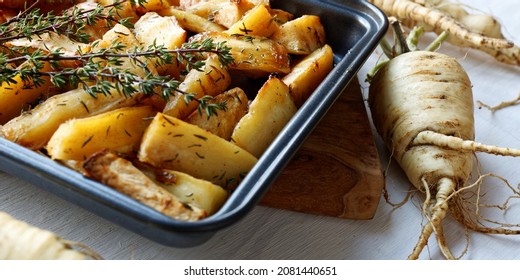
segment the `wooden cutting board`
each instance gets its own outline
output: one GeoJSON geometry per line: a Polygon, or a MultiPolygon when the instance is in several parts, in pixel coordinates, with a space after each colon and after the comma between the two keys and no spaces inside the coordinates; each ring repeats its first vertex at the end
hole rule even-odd
{"type": "Polygon", "coordinates": [[[375,214],[385,182],[368,117],[358,81],[354,79],[349,85],[309,137],[269,191],[263,198],[261,205],[314,214],[331,216],[350,219],[371,219],[375,214]]]}

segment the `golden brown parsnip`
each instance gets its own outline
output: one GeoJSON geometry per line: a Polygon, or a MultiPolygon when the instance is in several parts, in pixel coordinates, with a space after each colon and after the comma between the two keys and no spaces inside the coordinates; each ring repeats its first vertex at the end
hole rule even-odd
{"type": "Polygon", "coordinates": [[[326,36],[324,28],[319,17],[314,15],[304,15],[302,16],[282,24],[270,38],[283,45],[287,49],[290,54],[303,55],[307,55],[319,48],[323,47],[326,41],[326,36]]]}
{"type": "MultiPolygon", "coordinates": [[[[161,16],[154,12],[149,12],[145,14],[135,23],[133,31],[136,38],[145,49],[154,46],[162,47],[167,51],[172,51],[181,48],[187,37],[187,31],[182,28],[174,16],[161,16]]],[[[156,58],[151,59],[157,70],[158,74],[179,78],[181,70],[185,69],[185,65],[174,58],[173,63],[160,63],[160,60],[156,58]]]]}
{"type": "Polygon", "coordinates": [[[46,147],[49,155],[52,159],[61,160],[85,160],[93,154],[103,150],[108,150],[120,153],[131,153],[139,148],[142,135],[156,113],[152,107],[145,106],[139,107],[128,107],[114,110],[104,113],[86,118],[72,119],[62,123],[50,139],[46,147]]]}
{"type": "Polygon", "coordinates": [[[251,35],[265,37],[269,37],[278,30],[278,25],[274,21],[272,15],[270,14],[269,7],[263,4],[260,4],[250,10],[238,21],[231,26],[224,32],[231,35],[251,35]]]}
{"type": "Polygon", "coordinates": [[[28,148],[36,150],[45,146],[53,134],[61,124],[70,119],[91,116],[110,111],[119,108],[131,106],[137,104],[142,95],[136,94],[131,97],[127,97],[114,91],[109,95],[98,95],[96,99],[81,89],[76,89],[65,93],[53,96],[37,106],[29,112],[23,114],[7,122],[3,127],[3,131],[5,138],[28,148]]]}
{"type": "Polygon", "coordinates": [[[289,86],[290,93],[297,107],[300,107],[310,96],[317,87],[333,68],[334,60],[333,62],[334,56],[333,51],[329,45],[325,45],[304,58],[293,66],[291,72],[282,78],[282,81],[289,86]]]}
{"type": "Polygon", "coordinates": [[[226,45],[231,48],[231,53],[235,62],[228,66],[233,71],[243,75],[257,78],[267,76],[273,73],[286,74],[290,72],[290,57],[285,47],[268,38],[248,35],[231,35],[221,32],[206,32],[194,36],[189,40],[201,41],[208,38],[212,39],[215,43],[226,42],[226,45]]]}
{"type": "Polygon", "coordinates": [[[208,102],[209,103],[219,104],[225,102],[225,110],[217,110],[214,114],[210,116],[204,111],[199,111],[197,110],[190,114],[186,120],[186,122],[196,125],[226,140],[230,140],[233,130],[240,119],[247,113],[249,99],[243,90],[239,88],[234,88],[216,96],[215,99],[208,102]]]}
{"type": "Polygon", "coordinates": [[[156,184],[129,161],[120,157],[113,153],[104,151],[96,154],[91,157],[85,162],[83,166],[88,176],[160,212],[176,219],[187,221],[194,221],[199,220],[207,216],[206,211],[182,202],[175,196],[156,184]]]}
{"type": "Polygon", "coordinates": [[[187,104],[184,95],[185,94],[193,94],[195,98],[201,98],[206,95],[210,96],[214,96],[223,92],[228,88],[231,83],[231,77],[227,68],[222,65],[216,56],[211,55],[205,60],[205,64],[202,70],[192,69],[186,76],[182,83],[178,87],[179,91],[174,93],[174,95],[170,97],[163,111],[165,114],[179,118],[184,119],[197,108],[199,104],[195,99],[187,104]]]}
{"type": "Polygon", "coordinates": [[[203,129],[173,117],[158,113],[144,134],[138,156],[139,160],[160,168],[176,170],[187,173],[197,178],[203,179],[224,187],[236,185],[247,172],[253,167],[257,160],[253,155],[238,146],[215,135],[203,129]]]}
{"type": "MultiPolygon", "coordinates": [[[[28,106],[41,97],[46,97],[45,94],[52,85],[48,77],[43,77],[43,82],[37,88],[31,80],[24,82],[19,75],[18,75],[13,78],[16,83],[9,83],[5,82],[0,85],[0,125],[5,123],[18,116],[24,111],[31,108],[28,106]]],[[[50,64],[44,63],[42,70],[46,72],[51,70],[50,64]]]]}
{"type": "Polygon", "coordinates": [[[283,128],[297,111],[296,107],[289,92],[289,87],[278,78],[272,76],[264,84],[251,104],[248,112],[238,123],[235,128],[231,137],[232,142],[248,151],[256,157],[259,158],[283,128]]]}
{"type": "Polygon", "coordinates": [[[223,26],[215,23],[205,18],[189,12],[172,7],[171,8],[156,11],[160,16],[174,16],[182,27],[187,30],[192,32],[199,33],[209,31],[223,31],[227,29],[223,26]]]}
{"type": "Polygon", "coordinates": [[[208,181],[196,178],[188,174],[181,172],[167,169],[155,168],[149,165],[139,164],[137,167],[146,175],[154,181],[158,185],[162,187],[175,196],[182,202],[196,207],[202,209],[211,215],[218,211],[225,202],[228,196],[228,192],[221,187],[208,181]]]}

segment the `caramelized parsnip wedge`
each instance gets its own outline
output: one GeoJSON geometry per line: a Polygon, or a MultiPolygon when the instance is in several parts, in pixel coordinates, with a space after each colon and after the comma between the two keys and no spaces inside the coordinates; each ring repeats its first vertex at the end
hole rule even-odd
{"type": "Polygon", "coordinates": [[[15,118],[6,123],[3,127],[3,131],[5,138],[28,148],[36,150],[44,147],[61,124],[70,119],[91,116],[110,111],[119,108],[135,105],[142,96],[141,94],[136,94],[130,98],[118,93],[113,90],[112,94],[106,95],[99,95],[95,98],[86,93],[83,89],[76,89],[65,93],[53,96],[37,106],[34,109],[15,118]]]}
{"type": "Polygon", "coordinates": [[[84,163],[84,169],[90,177],[164,214],[173,218],[186,221],[194,221],[199,220],[207,216],[206,211],[182,202],[175,196],[156,184],[129,161],[116,155],[115,153],[103,152],[94,155],[84,163]]]}
{"type": "Polygon", "coordinates": [[[168,115],[183,119],[184,119],[196,109],[199,103],[196,100],[186,103],[184,94],[193,94],[195,98],[201,98],[206,95],[214,96],[225,91],[231,83],[231,78],[228,69],[222,65],[216,56],[210,56],[205,60],[205,64],[201,72],[200,70],[193,69],[188,73],[183,81],[178,87],[179,91],[174,93],[174,95],[170,97],[163,112],[168,115]]]}
{"type": "Polygon", "coordinates": [[[236,185],[247,172],[253,167],[257,160],[253,155],[238,146],[194,125],[185,122],[179,119],[158,113],[144,134],[138,155],[139,160],[157,167],[185,172],[197,178],[203,179],[224,187],[230,187],[236,185]]]}
{"type": "Polygon", "coordinates": [[[221,103],[225,103],[225,110],[217,110],[216,114],[210,116],[204,111],[199,112],[198,110],[189,115],[186,120],[187,122],[198,126],[226,140],[230,140],[234,128],[240,119],[247,113],[248,107],[248,97],[242,89],[238,88],[234,88],[216,96],[215,99],[208,102],[217,104],[221,103]]]}
{"type": "Polygon", "coordinates": [[[93,154],[103,150],[108,150],[120,153],[130,153],[138,149],[143,134],[156,112],[152,107],[146,106],[140,107],[128,107],[114,110],[94,116],[80,119],[72,119],[60,125],[47,144],[47,152],[52,159],[61,160],[85,160],[93,154]]]}
{"type": "Polygon", "coordinates": [[[231,54],[235,61],[228,67],[232,70],[241,74],[255,78],[268,76],[273,73],[286,74],[290,72],[290,57],[285,47],[268,38],[248,35],[231,35],[221,32],[206,32],[194,36],[189,40],[201,41],[207,38],[211,39],[216,43],[225,42],[226,45],[231,48],[231,54]]]}
{"type": "Polygon", "coordinates": [[[295,113],[297,109],[290,95],[288,86],[278,78],[271,76],[259,91],[249,108],[249,112],[241,119],[235,128],[231,137],[232,141],[258,158],[260,157],[295,113]]]}
{"type": "Polygon", "coordinates": [[[222,31],[226,30],[226,28],[207,19],[199,16],[195,14],[172,7],[168,8],[169,9],[158,10],[157,13],[163,16],[174,16],[178,21],[181,26],[187,30],[192,32],[199,33],[209,31],[222,31]]]}
{"type": "Polygon", "coordinates": [[[290,93],[296,105],[299,107],[308,99],[313,92],[333,68],[334,60],[333,62],[334,56],[333,51],[329,45],[325,45],[325,46],[316,50],[312,53],[304,58],[293,66],[292,71],[287,75],[283,77],[282,81],[289,86],[290,93]]]}

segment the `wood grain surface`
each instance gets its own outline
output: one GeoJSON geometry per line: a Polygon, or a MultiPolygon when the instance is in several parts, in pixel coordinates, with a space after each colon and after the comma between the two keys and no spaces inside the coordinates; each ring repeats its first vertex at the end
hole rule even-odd
{"type": "Polygon", "coordinates": [[[352,219],[371,219],[374,215],[377,208],[384,183],[384,178],[382,174],[378,155],[359,84],[355,78],[349,85],[303,145],[264,198],[262,204],[266,206],[320,215],[324,215],[352,219]]]}

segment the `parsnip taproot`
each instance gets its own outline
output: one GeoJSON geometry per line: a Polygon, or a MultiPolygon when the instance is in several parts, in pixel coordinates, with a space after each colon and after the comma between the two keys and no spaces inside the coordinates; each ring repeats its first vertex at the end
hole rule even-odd
{"type": "MultiPolygon", "coordinates": [[[[506,37],[502,32],[502,27],[499,20],[492,15],[483,12],[479,12],[466,5],[465,7],[460,3],[447,0],[431,0],[429,1],[425,1],[424,5],[427,7],[440,10],[450,15],[462,25],[474,32],[479,33],[485,36],[493,38],[506,39],[506,37]]],[[[500,62],[513,65],[520,65],[520,47],[516,43],[513,47],[500,49],[483,46],[478,49],[490,55],[500,62]]],[[[465,47],[469,45],[466,42],[456,37],[452,37],[447,40],[454,45],[465,47]]]]}
{"type": "Polygon", "coordinates": [[[382,9],[389,16],[393,16],[411,28],[415,26],[421,25],[428,31],[433,31],[438,34],[447,31],[450,35],[449,42],[458,46],[475,48],[489,54],[499,61],[507,64],[520,65],[520,48],[510,41],[506,39],[500,31],[501,27],[498,21],[490,15],[482,14],[472,14],[466,11],[460,3],[454,3],[447,0],[370,0],[370,2],[382,9]]]}
{"type": "Polygon", "coordinates": [[[84,252],[76,250],[71,247],[73,243],[62,239],[52,232],[30,225],[25,222],[16,219],[4,212],[0,212],[0,260],[80,260],[92,258],[102,258],[91,250],[84,252]]]}
{"type": "Polygon", "coordinates": [[[520,156],[520,150],[496,147],[474,142],[474,124],[472,86],[468,76],[457,60],[446,55],[429,51],[414,51],[400,54],[386,63],[371,80],[369,91],[369,105],[374,124],[380,136],[413,185],[427,195],[423,207],[428,220],[409,259],[417,259],[434,231],[440,248],[445,257],[451,259],[455,258],[446,244],[441,223],[449,210],[470,229],[491,233],[520,233],[519,231],[502,228],[493,229],[482,226],[463,218],[466,214],[457,205],[462,198],[456,196],[456,192],[467,185],[472,171],[473,152],[482,152],[511,156],[520,156]],[[457,197],[450,200],[451,195],[457,197]]]}

